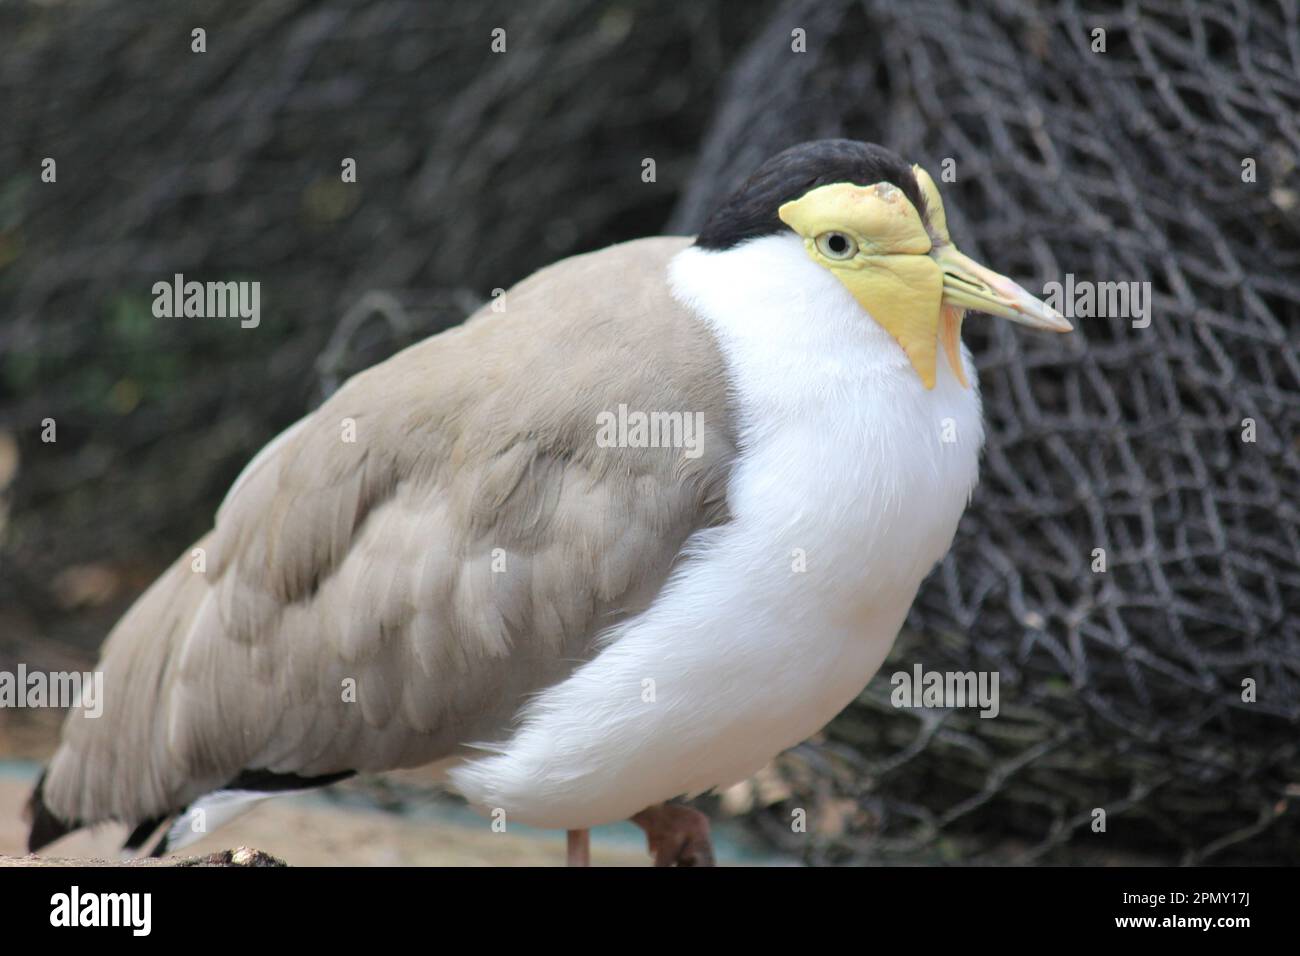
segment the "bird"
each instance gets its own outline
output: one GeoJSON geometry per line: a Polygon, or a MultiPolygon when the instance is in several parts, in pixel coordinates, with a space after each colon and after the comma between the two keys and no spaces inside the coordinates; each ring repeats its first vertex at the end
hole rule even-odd
{"type": "Polygon", "coordinates": [[[796,144],[767,160],[712,210],[697,235],[640,238],[562,260],[531,275],[464,321],[361,372],[255,455],[229,489],[210,529],[145,591],[112,629],[101,651],[102,715],[69,711],[58,746],[29,798],[31,852],[76,829],[112,820],[128,825],[127,852],[167,853],[267,797],[327,785],[354,775],[427,765],[446,786],[492,820],[566,831],[568,864],[590,864],[590,828],[629,819],[643,829],[656,866],[714,864],[708,818],[688,801],[744,780],[818,731],[861,692],[885,661],[923,580],[948,551],[976,484],[984,433],[975,365],[960,336],[964,317],[976,311],[1046,331],[1070,332],[1067,319],[1019,285],[961,254],[951,240],[939,188],[927,172],[878,144],[835,138],[796,144]]]}

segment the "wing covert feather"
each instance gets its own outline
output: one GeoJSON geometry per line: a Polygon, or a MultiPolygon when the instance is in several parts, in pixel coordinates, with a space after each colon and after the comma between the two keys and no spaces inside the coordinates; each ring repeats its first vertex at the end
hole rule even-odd
{"type": "Polygon", "coordinates": [[[706,328],[672,299],[664,281],[668,261],[688,239],[653,239],[624,244],[548,267],[506,293],[506,312],[483,309],[461,327],[417,344],[356,377],[274,443],[240,477],[204,540],[207,571],[194,573],[187,553],[127,612],[104,645],[105,713],[98,721],[71,714],[44,788],[47,805],[64,818],[133,820],[174,809],[250,767],[311,776],[345,769],[376,770],[430,762],[475,741],[500,739],[525,696],[562,678],[592,653],[596,635],[654,598],[692,532],[726,521],[726,485],[737,439],[721,357],[706,328]],[[645,412],[701,413],[700,456],[675,448],[598,447],[597,415],[620,406],[645,412]]]}

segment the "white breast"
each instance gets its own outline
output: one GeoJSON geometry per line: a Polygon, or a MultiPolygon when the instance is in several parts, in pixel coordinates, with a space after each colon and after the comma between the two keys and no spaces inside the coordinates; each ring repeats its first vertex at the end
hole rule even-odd
{"type": "Polygon", "coordinates": [[[452,769],[450,782],[478,807],[505,810],[508,819],[545,827],[580,828],[625,818],[653,803],[744,779],[780,752],[816,732],[859,693],[885,659],[923,577],[946,552],[974,484],[983,433],[977,392],[960,386],[941,358],[937,386],[927,392],[899,346],[858,305],[834,277],[809,259],[794,235],[757,239],[727,252],[683,251],[670,268],[674,292],[712,327],[728,365],[741,416],[742,451],[728,487],[732,523],[692,538],[692,555],[647,611],[610,631],[604,651],[565,681],[543,693],[523,712],[520,730],[500,751],[452,769]]]}

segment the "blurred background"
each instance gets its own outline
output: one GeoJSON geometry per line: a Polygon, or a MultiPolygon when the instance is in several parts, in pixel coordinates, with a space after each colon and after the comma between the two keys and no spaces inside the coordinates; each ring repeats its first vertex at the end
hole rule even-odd
{"type": "MultiPolygon", "coordinates": [[[[990,432],[982,479],[951,554],[929,580],[883,675],[820,737],[786,754],[757,779],[703,803],[752,855],[817,863],[1014,862],[1300,863],[1300,30],[1295,3],[786,0],[682,4],[642,2],[442,3],[423,0],[194,0],[183,5],[93,0],[0,3],[0,668],[87,669],[111,624],[162,568],[209,527],[216,505],[249,456],[356,371],[462,319],[492,293],[556,259],[641,235],[692,232],[719,198],[772,152],[807,139],[841,135],[884,143],[937,174],[950,159],[956,180],[943,185],[952,234],[966,252],[1035,289],[1054,279],[1152,283],[1151,327],[1120,318],[1082,319],[1072,337],[1032,336],[976,317],[965,325],[979,368],[990,432]],[[1002,715],[891,708],[887,674],[920,663],[928,670],[997,670],[1002,715]],[[172,277],[262,282],[262,323],[154,319],[151,286],[172,277]],[[808,809],[809,833],[791,832],[793,809],[808,809]],[[357,183],[340,182],[343,158],[356,159],[357,183]],[[44,158],[57,160],[57,182],[40,181],[44,158]],[[191,52],[191,30],[206,30],[206,53],[191,52]],[[41,442],[42,420],[57,422],[57,443],[41,442]],[[506,53],[490,50],[495,28],[506,30],[506,53]],[[1107,810],[1106,832],[1094,832],[1094,808],[1107,810]]],[[[58,712],[0,709],[0,761],[16,795],[57,740],[58,712]]],[[[364,780],[334,800],[366,800],[408,817],[433,801],[416,780],[364,780]]]]}

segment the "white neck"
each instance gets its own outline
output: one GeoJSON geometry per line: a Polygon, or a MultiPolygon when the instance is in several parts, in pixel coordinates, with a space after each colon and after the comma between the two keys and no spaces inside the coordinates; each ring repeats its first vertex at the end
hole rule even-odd
{"type": "MultiPolygon", "coordinates": [[[[829,533],[857,556],[847,567],[861,567],[874,549],[888,549],[909,559],[875,567],[872,580],[853,584],[860,591],[914,587],[948,547],[958,519],[975,484],[983,435],[977,387],[964,388],[942,361],[934,389],[926,390],[898,342],[865,312],[840,281],[808,257],[799,238],[791,234],[753,240],[728,251],[683,250],[669,266],[674,295],[696,311],[716,335],[738,398],[742,455],[731,485],[731,511],[751,509],[750,519],[766,524],[776,521],[782,507],[805,513],[816,504],[820,527],[806,529],[810,541],[829,533]],[[787,500],[773,494],[773,488],[786,489],[787,500]],[[762,474],[763,481],[747,482],[745,477],[762,474]]],[[[976,382],[974,366],[962,350],[968,379],[976,382]]]]}

